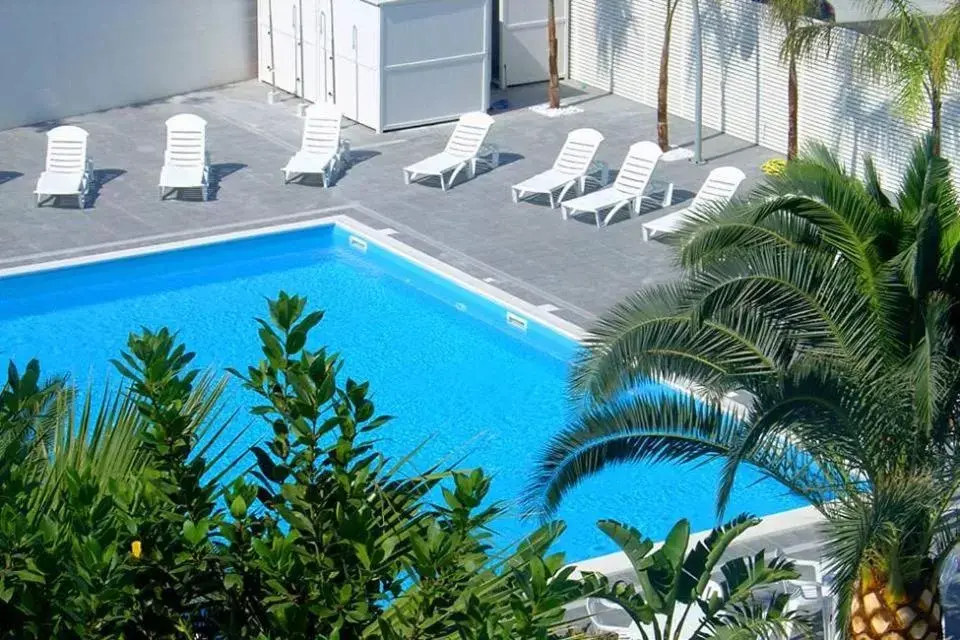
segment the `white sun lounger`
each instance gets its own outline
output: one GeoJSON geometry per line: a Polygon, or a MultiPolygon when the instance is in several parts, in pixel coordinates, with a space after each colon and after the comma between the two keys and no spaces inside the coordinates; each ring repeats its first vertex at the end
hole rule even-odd
{"type": "Polygon", "coordinates": [[[45,170],[40,174],[35,192],[38,208],[44,200],[61,196],[76,196],[78,208],[84,209],[86,197],[92,177],[92,162],[87,156],[87,148],[88,132],[77,126],[59,126],[47,132],[47,148],[45,170]]]}
{"type": "MultiPolygon", "coordinates": [[[[550,207],[555,208],[557,202],[561,202],[570,189],[577,187],[581,194],[585,189],[587,178],[591,172],[599,170],[605,174],[604,167],[597,168],[593,162],[600,144],[605,139],[600,132],[589,128],[582,128],[570,132],[552,168],[511,187],[514,204],[528,195],[546,194],[549,199],[550,207]],[[554,195],[559,190],[556,202],[554,195]]],[[[601,186],[606,184],[606,176],[600,176],[601,186]]]]}
{"type": "Polygon", "coordinates": [[[340,174],[349,162],[349,142],[341,138],[341,113],[335,106],[317,103],[312,105],[306,109],[301,149],[294,155],[283,169],[285,185],[297,176],[311,174],[321,176],[324,188],[329,187],[334,177],[340,174]]]}
{"type": "Polygon", "coordinates": [[[582,213],[588,213],[595,216],[597,227],[605,226],[622,208],[630,206],[631,217],[639,214],[644,193],[662,152],[654,142],[645,141],[632,144],[613,185],[563,203],[561,208],[564,219],[582,213]],[[609,210],[606,216],[601,226],[601,214],[602,210],[609,210]]]}
{"type": "Polygon", "coordinates": [[[711,171],[707,178],[689,207],[674,212],[647,223],[643,224],[643,236],[645,241],[659,233],[668,234],[676,231],[701,207],[707,204],[723,204],[731,199],[744,179],[744,173],[735,167],[721,167],[711,171]]]}
{"type": "Polygon", "coordinates": [[[202,199],[206,199],[209,180],[209,167],[205,144],[205,135],[206,121],[201,117],[191,114],[178,114],[166,120],[167,140],[164,162],[159,181],[160,196],[161,200],[172,191],[199,187],[202,199]]]}
{"type": "Polygon", "coordinates": [[[499,162],[499,153],[494,145],[484,145],[485,139],[494,120],[488,114],[481,112],[473,112],[462,115],[443,152],[427,158],[403,169],[405,182],[409,184],[421,177],[438,176],[443,190],[451,186],[459,173],[466,169],[470,178],[474,177],[479,162],[485,162],[494,168],[499,162]],[[444,173],[451,173],[450,178],[444,181],[444,173]]]}

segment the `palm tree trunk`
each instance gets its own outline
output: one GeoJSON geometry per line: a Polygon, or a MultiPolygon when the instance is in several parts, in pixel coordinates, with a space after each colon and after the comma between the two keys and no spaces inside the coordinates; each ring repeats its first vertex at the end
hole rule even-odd
{"type": "Polygon", "coordinates": [[[849,628],[849,637],[853,640],[942,640],[942,635],[940,595],[935,587],[922,586],[908,590],[901,596],[894,596],[887,587],[886,576],[878,575],[874,572],[869,572],[855,584],[851,601],[849,628]]]}
{"type": "Polygon", "coordinates": [[[788,134],[787,159],[791,160],[796,157],[798,149],[798,89],[797,66],[796,56],[791,54],[788,61],[788,134]]]}
{"type": "Polygon", "coordinates": [[[669,150],[668,107],[668,91],[669,63],[672,23],[674,12],[679,0],[667,0],[667,11],[664,29],[664,37],[661,54],[660,63],[657,102],[657,128],[658,144],[663,152],[669,150]]]}
{"type": "Polygon", "coordinates": [[[560,104],[559,87],[558,52],[558,45],[556,27],[555,4],[555,0],[548,0],[547,4],[548,10],[548,16],[547,20],[548,24],[548,67],[549,75],[548,96],[550,108],[559,108],[560,104]]]}
{"type": "Polygon", "coordinates": [[[933,139],[933,151],[935,155],[940,156],[941,150],[942,116],[942,97],[939,91],[935,89],[930,92],[931,108],[931,132],[933,139]]]}

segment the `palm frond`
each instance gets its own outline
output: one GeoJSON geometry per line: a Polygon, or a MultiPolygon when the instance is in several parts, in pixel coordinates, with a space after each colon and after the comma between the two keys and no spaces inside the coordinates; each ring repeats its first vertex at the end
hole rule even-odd
{"type": "Polygon", "coordinates": [[[840,354],[847,358],[865,357],[878,348],[884,335],[876,335],[876,326],[887,304],[883,296],[890,295],[889,289],[880,291],[881,296],[873,302],[861,294],[858,280],[850,276],[851,267],[821,253],[798,248],[793,250],[761,249],[733,256],[711,269],[690,273],[688,279],[697,300],[691,316],[695,322],[710,318],[720,309],[738,309],[777,318],[793,339],[802,342],[819,351],[840,354]]]}
{"type": "Polygon", "coordinates": [[[689,311],[689,288],[669,285],[632,296],[614,307],[600,318],[583,342],[583,347],[574,365],[571,383],[572,393],[578,397],[586,395],[596,400],[613,398],[650,380],[663,379],[682,379],[709,393],[720,395],[730,390],[731,381],[776,370],[776,361],[785,352],[783,330],[761,317],[717,313],[715,318],[693,324],[689,311]]]}
{"type": "MultiPolygon", "coordinates": [[[[83,395],[84,399],[78,410],[72,401],[73,393],[68,394],[59,404],[53,417],[54,433],[50,451],[43,464],[36,468],[37,489],[31,497],[30,504],[31,517],[36,518],[58,508],[68,474],[94,479],[105,491],[109,483],[139,477],[152,460],[142,443],[142,436],[149,425],[137,409],[136,402],[125,388],[112,393],[108,388],[98,405],[94,407],[94,392],[89,388],[83,395]]],[[[217,381],[209,374],[199,378],[183,407],[184,414],[190,418],[189,428],[201,437],[210,425],[225,387],[225,379],[217,381]]],[[[219,444],[221,429],[207,438],[199,453],[219,444]]]]}
{"type": "Polygon", "coordinates": [[[704,269],[722,261],[730,254],[760,247],[787,247],[806,246],[814,248],[820,245],[816,227],[801,217],[790,214],[789,207],[795,200],[790,197],[740,203],[734,202],[718,210],[707,209],[694,212],[672,239],[672,243],[678,248],[681,266],[688,269],[704,269]]]}
{"type": "MultiPolygon", "coordinates": [[[[523,503],[527,514],[543,516],[553,513],[565,495],[587,478],[611,466],[627,463],[667,461],[680,464],[721,459],[737,451],[741,440],[742,423],[737,416],[727,413],[718,402],[700,401],[690,395],[677,392],[654,392],[604,404],[587,412],[572,426],[553,438],[540,457],[536,472],[525,493],[523,503]]],[[[772,438],[741,454],[743,462],[754,467],[762,474],[817,505],[829,500],[836,487],[829,485],[820,467],[817,453],[804,451],[797,445],[781,438],[772,438]]],[[[719,504],[717,514],[721,516],[726,504],[719,504]]]]}

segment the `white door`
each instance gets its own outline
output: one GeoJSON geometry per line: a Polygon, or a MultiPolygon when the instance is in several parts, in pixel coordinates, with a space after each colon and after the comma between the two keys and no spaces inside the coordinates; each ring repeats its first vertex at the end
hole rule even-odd
{"type": "Polygon", "coordinates": [[[268,0],[270,5],[271,50],[270,55],[272,66],[270,77],[273,84],[278,88],[289,93],[297,95],[299,91],[300,56],[298,39],[299,15],[300,8],[298,0],[268,0]]]}
{"type": "Polygon", "coordinates": [[[333,0],[319,0],[318,19],[319,79],[319,94],[315,102],[335,103],[334,77],[334,56],[333,15],[333,0]]]}
{"type": "MultiPolygon", "coordinates": [[[[500,73],[501,83],[511,86],[549,80],[547,25],[547,0],[500,0],[500,73]]],[[[566,0],[556,0],[556,22],[558,45],[558,67],[561,77],[566,70],[567,30],[566,0]]]]}
{"type": "Polygon", "coordinates": [[[299,15],[300,19],[298,35],[300,36],[299,59],[302,80],[299,95],[311,102],[325,102],[333,100],[332,73],[332,34],[330,27],[332,0],[299,0],[299,15]]]}
{"type": "Polygon", "coordinates": [[[335,36],[336,58],[336,103],[345,117],[356,121],[359,116],[359,49],[361,45],[357,25],[346,20],[337,21],[337,31],[335,36]]]}

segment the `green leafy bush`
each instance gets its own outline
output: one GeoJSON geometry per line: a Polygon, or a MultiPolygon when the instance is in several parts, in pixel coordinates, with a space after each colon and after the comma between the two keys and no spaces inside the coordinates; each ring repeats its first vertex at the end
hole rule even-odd
{"type": "Polygon", "coordinates": [[[39,364],[31,362],[22,373],[11,365],[0,401],[0,624],[3,637],[246,638],[379,638],[546,639],[563,614],[562,606],[580,593],[561,555],[547,553],[563,526],[547,523],[509,555],[497,555],[489,544],[490,530],[502,507],[485,503],[491,480],[481,472],[435,468],[413,476],[405,475],[405,460],[391,461],[376,451],[376,437],[390,419],[376,414],[367,384],[343,378],[338,356],[306,347],[310,333],[324,317],[321,312],[305,313],[306,299],[282,294],[269,302],[270,320],[259,321],[263,360],[243,372],[231,372],[261,400],[250,412],[270,425],[274,437],[252,450],[257,463],[250,469],[212,473],[227,445],[225,434],[234,422],[220,412],[219,401],[225,383],[190,368],[193,356],[167,329],[130,336],[127,352],[114,363],[127,384],[96,412],[88,401],[76,412],[73,391],[61,378],[41,384],[39,364]]]}

